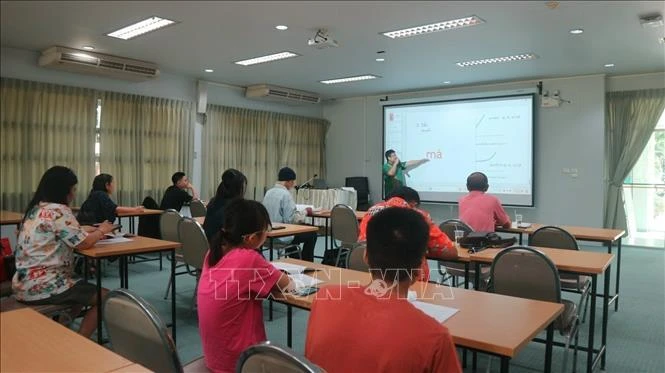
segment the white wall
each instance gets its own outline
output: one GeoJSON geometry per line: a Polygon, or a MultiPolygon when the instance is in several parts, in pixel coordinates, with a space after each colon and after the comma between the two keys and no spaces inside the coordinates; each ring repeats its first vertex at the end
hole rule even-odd
{"type": "Polygon", "coordinates": [[[642,74],[634,75],[618,76],[608,77],[606,87],[608,92],[615,91],[623,91],[647,89],[665,88],[665,72],[659,72],[661,73],[642,74]]]}
{"type": "MultiPolygon", "coordinates": [[[[605,79],[603,75],[543,80],[544,90],[560,90],[562,97],[573,102],[557,108],[538,109],[536,113],[535,134],[535,208],[519,209],[525,220],[545,223],[602,226],[603,198],[604,136],[604,109],[605,79]],[[562,168],[578,168],[580,177],[574,179],[561,173],[562,168]]],[[[381,199],[382,129],[382,107],[379,101],[384,95],[332,101],[324,106],[323,115],[332,123],[327,140],[328,182],[332,185],[342,185],[346,176],[368,176],[373,201],[381,199]]],[[[461,94],[534,88],[536,81],[501,84],[419,92],[397,95],[389,95],[389,99],[405,99],[417,97],[448,97],[461,94]]],[[[456,206],[436,204],[424,205],[437,221],[457,216],[456,206]]],[[[443,148],[446,140],[441,139],[443,148]]],[[[515,214],[512,208],[508,213],[515,214]]]]}

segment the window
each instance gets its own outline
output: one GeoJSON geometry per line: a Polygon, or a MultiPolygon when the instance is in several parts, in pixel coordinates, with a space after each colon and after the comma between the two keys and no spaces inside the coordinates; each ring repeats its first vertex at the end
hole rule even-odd
{"type": "Polygon", "coordinates": [[[642,154],[624,182],[623,188],[629,235],[629,243],[639,245],[665,248],[665,111],[661,116],[657,125],[642,154]]]}
{"type": "Polygon", "coordinates": [[[101,99],[97,99],[96,116],[95,139],[95,175],[99,175],[101,173],[100,166],[100,152],[101,148],[100,141],[101,116],[101,99]]]}

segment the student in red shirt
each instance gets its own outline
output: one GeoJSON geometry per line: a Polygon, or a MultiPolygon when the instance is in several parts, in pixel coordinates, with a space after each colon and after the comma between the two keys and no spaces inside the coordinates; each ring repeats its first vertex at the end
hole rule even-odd
{"type": "Polygon", "coordinates": [[[470,192],[459,200],[459,219],[471,227],[474,231],[487,232],[494,232],[496,226],[501,226],[508,229],[511,225],[511,220],[503,208],[500,200],[496,197],[486,193],[489,187],[487,176],[480,172],[475,172],[467,177],[467,189],[470,192]]]}
{"type": "Polygon", "coordinates": [[[266,335],[263,323],[262,298],[266,297],[272,292],[277,292],[290,287],[290,278],[271,265],[256,249],[261,247],[271,226],[270,219],[266,210],[259,202],[237,198],[225,208],[225,219],[220,234],[215,235],[205,259],[201,277],[198,285],[197,298],[199,326],[206,366],[213,372],[234,372],[239,355],[248,347],[265,340],[266,335]]]}
{"type": "Polygon", "coordinates": [[[425,219],[429,226],[429,238],[427,255],[422,258],[420,277],[417,280],[424,281],[429,281],[429,267],[427,263],[427,257],[442,259],[454,259],[458,257],[458,254],[454,244],[439,228],[432,220],[428,212],[417,208],[420,203],[420,198],[418,192],[411,188],[402,186],[395,189],[391,195],[385,201],[377,203],[369,209],[360,224],[359,241],[365,241],[368,223],[370,222],[374,215],[386,208],[391,207],[399,207],[413,209],[419,212],[425,219]]]}
{"type": "Polygon", "coordinates": [[[364,259],[371,269],[372,282],[367,286],[331,286],[320,289],[312,305],[308,326],[305,349],[306,357],[330,373],[341,372],[445,372],[462,372],[452,338],[447,328],[412,305],[407,298],[409,287],[416,282],[422,259],[427,249],[429,225],[423,215],[412,209],[400,208],[386,208],[374,215],[367,228],[367,247],[364,259]]]}

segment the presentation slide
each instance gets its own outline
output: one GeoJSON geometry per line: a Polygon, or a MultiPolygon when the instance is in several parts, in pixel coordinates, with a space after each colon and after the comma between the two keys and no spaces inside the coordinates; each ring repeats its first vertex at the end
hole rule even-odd
{"type": "Polygon", "coordinates": [[[394,149],[401,162],[428,159],[426,163],[409,170],[405,177],[406,185],[419,191],[422,201],[454,203],[467,192],[465,178],[474,171],[484,172],[489,178],[489,192],[500,198],[504,205],[533,206],[533,94],[526,95],[384,106],[384,150],[394,149]]]}

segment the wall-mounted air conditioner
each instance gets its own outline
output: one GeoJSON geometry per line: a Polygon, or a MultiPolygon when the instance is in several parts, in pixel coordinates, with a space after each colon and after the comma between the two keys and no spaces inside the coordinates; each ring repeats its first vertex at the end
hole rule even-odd
{"type": "Polygon", "coordinates": [[[246,87],[246,97],[252,99],[296,103],[309,103],[316,104],[320,103],[321,98],[318,94],[309,92],[296,90],[288,88],[265,84],[260,85],[254,85],[246,87]]]}
{"type": "Polygon", "coordinates": [[[153,79],[159,76],[159,70],[157,65],[153,63],[137,60],[93,52],[58,46],[54,46],[44,50],[39,58],[39,66],[64,70],[71,72],[98,75],[118,79],[133,81],[143,81],[153,79]]]}

